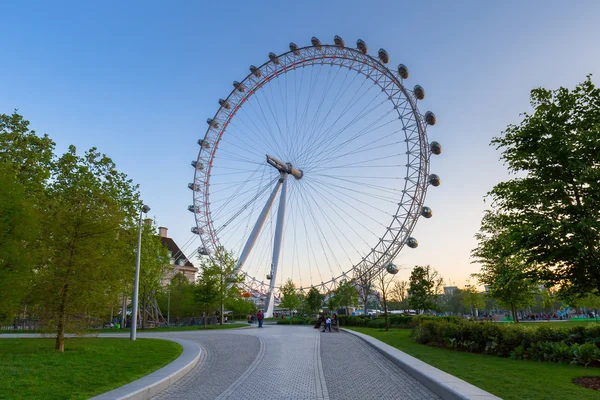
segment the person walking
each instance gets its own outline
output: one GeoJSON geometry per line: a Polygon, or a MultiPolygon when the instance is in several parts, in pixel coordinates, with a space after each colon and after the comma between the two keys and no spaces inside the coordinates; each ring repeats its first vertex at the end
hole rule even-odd
{"type": "Polygon", "coordinates": [[[332,318],[328,317],[327,318],[325,321],[325,325],[322,331],[320,332],[325,332],[326,330],[330,330],[328,331],[331,332],[331,319],[332,318]]]}
{"type": "Polygon", "coordinates": [[[260,328],[262,328],[263,321],[264,319],[264,315],[261,309],[258,313],[257,316],[259,327],[260,328]]]}

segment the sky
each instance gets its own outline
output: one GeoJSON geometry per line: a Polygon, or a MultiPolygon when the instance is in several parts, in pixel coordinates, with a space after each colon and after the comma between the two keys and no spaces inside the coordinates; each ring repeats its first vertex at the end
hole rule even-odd
{"type": "Polygon", "coordinates": [[[497,183],[509,178],[498,151],[488,145],[493,137],[499,135],[507,125],[521,122],[520,113],[530,111],[529,92],[534,88],[573,87],[591,73],[596,84],[600,75],[600,1],[533,1],[490,2],[470,1],[286,2],[158,2],[11,2],[1,5],[0,113],[10,113],[16,108],[38,133],[47,133],[56,143],[59,154],[73,143],[81,152],[93,146],[110,156],[121,170],[139,184],[143,200],[152,208],[150,214],[181,246],[190,240],[194,217],[186,208],[193,200],[187,185],[194,173],[189,163],[198,156],[197,140],[205,135],[207,119],[218,110],[217,100],[230,94],[233,80],[243,80],[250,64],[259,65],[266,61],[268,52],[284,53],[290,41],[307,46],[314,35],[324,43],[332,43],[334,35],[340,35],[350,47],[359,38],[368,43],[371,53],[382,46],[390,54],[390,67],[404,62],[410,70],[409,86],[420,84],[428,93],[420,108],[435,111],[438,123],[428,130],[429,139],[441,142],[444,154],[432,159],[431,172],[441,176],[442,185],[429,190],[425,204],[433,209],[434,218],[419,221],[412,235],[420,241],[417,249],[403,248],[395,263],[404,268],[397,276],[406,280],[413,265],[430,264],[449,282],[462,287],[479,268],[470,258],[484,208],[484,195],[497,183]]]}

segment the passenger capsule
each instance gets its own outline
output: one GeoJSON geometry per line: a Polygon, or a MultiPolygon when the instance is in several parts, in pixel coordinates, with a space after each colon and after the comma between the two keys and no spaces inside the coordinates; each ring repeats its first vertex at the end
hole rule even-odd
{"type": "Polygon", "coordinates": [[[201,255],[206,256],[210,255],[210,251],[206,248],[202,246],[198,248],[198,253],[201,255]]]}
{"type": "Polygon", "coordinates": [[[318,49],[316,50],[322,50],[322,45],[319,39],[315,37],[312,37],[311,40],[312,45],[318,49]]]}
{"type": "Polygon", "coordinates": [[[218,122],[214,120],[209,118],[208,120],[207,118],[207,124],[211,127],[217,129],[219,128],[219,126],[218,122]]]}
{"type": "Polygon", "coordinates": [[[399,272],[399,268],[394,264],[388,264],[386,268],[387,272],[391,274],[395,274],[399,272]]]}
{"type": "Polygon", "coordinates": [[[423,100],[425,96],[425,93],[423,88],[419,85],[415,85],[413,92],[415,96],[418,100],[423,100]]]}
{"type": "Polygon", "coordinates": [[[242,83],[235,81],[233,83],[234,88],[238,90],[239,92],[243,92],[245,91],[245,87],[242,83]]]}
{"type": "Polygon", "coordinates": [[[387,64],[389,61],[389,56],[387,52],[387,51],[382,48],[380,50],[379,48],[378,55],[379,59],[385,64],[387,64]]]}
{"type": "Polygon", "coordinates": [[[428,125],[432,125],[432,126],[436,124],[436,117],[434,113],[430,111],[427,111],[425,114],[425,121],[428,125]]]}
{"type": "Polygon", "coordinates": [[[337,34],[334,38],[334,42],[336,46],[343,47],[345,47],[345,43],[343,39],[339,36],[337,34]]]}
{"type": "Polygon", "coordinates": [[[440,155],[442,152],[442,147],[440,143],[436,141],[434,141],[430,143],[430,152],[436,155],[440,155]]]}
{"type": "Polygon", "coordinates": [[[251,65],[250,68],[251,73],[255,76],[257,77],[261,77],[262,75],[261,71],[255,66],[253,65],[251,65]]]}
{"type": "Polygon", "coordinates": [[[403,64],[399,64],[398,69],[398,75],[403,79],[408,79],[409,75],[409,72],[408,67],[403,64]]]}
{"type": "Polygon", "coordinates": [[[428,179],[429,183],[430,184],[435,187],[439,186],[441,183],[440,177],[439,176],[435,174],[431,174],[428,179]]]}
{"type": "Polygon", "coordinates": [[[202,188],[198,185],[193,183],[188,183],[188,188],[191,190],[196,191],[198,191],[202,188]]]}
{"type": "Polygon", "coordinates": [[[422,216],[428,219],[432,217],[432,212],[431,208],[424,206],[421,211],[421,216],[422,216]]]}
{"type": "Polygon", "coordinates": [[[193,205],[189,205],[188,207],[188,211],[195,213],[199,213],[201,211],[193,205]]]}
{"type": "Polygon", "coordinates": [[[409,237],[406,241],[407,246],[411,248],[417,248],[418,246],[418,240],[413,237],[409,237]]]}
{"type": "Polygon", "coordinates": [[[202,163],[200,163],[197,161],[192,161],[191,164],[195,169],[202,171],[204,167],[202,163]]]}
{"type": "Polygon", "coordinates": [[[292,41],[289,45],[290,50],[294,53],[293,54],[298,56],[300,55],[300,51],[298,46],[294,43],[292,41]]]}
{"type": "Polygon", "coordinates": [[[199,138],[198,143],[202,148],[206,149],[210,148],[210,144],[209,142],[199,138]]]}
{"type": "Polygon", "coordinates": [[[367,54],[368,50],[367,44],[362,40],[360,39],[358,40],[357,41],[357,47],[362,53],[367,54]]]}
{"type": "Polygon", "coordinates": [[[195,234],[202,235],[204,234],[204,229],[200,228],[196,227],[197,226],[191,228],[191,232],[195,234]]]}
{"type": "Polygon", "coordinates": [[[230,109],[230,105],[228,101],[223,99],[219,99],[219,105],[224,108],[226,109],[230,109]]]}
{"type": "Polygon", "coordinates": [[[268,56],[269,56],[269,59],[277,65],[281,64],[280,63],[280,61],[276,54],[272,52],[270,52],[268,56]]]}

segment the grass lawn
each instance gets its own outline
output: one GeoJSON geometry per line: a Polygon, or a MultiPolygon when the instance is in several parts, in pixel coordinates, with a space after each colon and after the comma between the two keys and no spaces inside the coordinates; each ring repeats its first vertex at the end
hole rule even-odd
{"type": "Polygon", "coordinates": [[[567,400],[600,399],[600,392],[595,391],[577,386],[571,382],[573,378],[581,376],[600,376],[600,368],[586,368],[579,366],[522,360],[515,360],[491,356],[456,351],[422,345],[415,342],[410,338],[410,329],[394,329],[387,332],[378,329],[350,327],[348,328],[374,337],[429,364],[483,389],[504,399],[538,399],[567,400]]]}
{"type": "Polygon", "coordinates": [[[140,339],[132,342],[127,339],[118,339],[79,338],[65,340],[65,353],[60,353],[54,350],[55,339],[0,339],[0,399],[86,399],[118,387],[142,377],[160,368],[174,360],[181,354],[182,348],[178,343],[156,339],[140,339]]]}

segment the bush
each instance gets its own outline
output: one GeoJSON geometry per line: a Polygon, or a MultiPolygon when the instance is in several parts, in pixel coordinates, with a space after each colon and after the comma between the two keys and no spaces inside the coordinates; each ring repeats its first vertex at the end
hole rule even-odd
{"type": "Polygon", "coordinates": [[[507,325],[490,322],[481,322],[449,318],[419,317],[411,334],[416,343],[447,347],[452,349],[477,353],[483,353],[517,359],[527,359],[541,361],[566,363],[571,362],[587,366],[600,360],[600,350],[597,346],[600,342],[600,325],[596,324],[567,328],[543,325],[539,326],[507,325]]]}
{"type": "MultiPolygon", "coordinates": [[[[298,325],[303,325],[308,324],[312,321],[308,318],[306,318],[296,316],[292,318],[291,324],[298,325]]],[[[290,320],[291,319],[287,318],[285,320],[281,319],[277,320],[276,324],[286,325],[290,325],[290,320]]]]}

